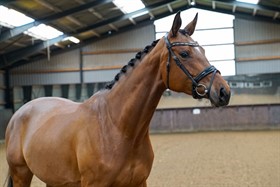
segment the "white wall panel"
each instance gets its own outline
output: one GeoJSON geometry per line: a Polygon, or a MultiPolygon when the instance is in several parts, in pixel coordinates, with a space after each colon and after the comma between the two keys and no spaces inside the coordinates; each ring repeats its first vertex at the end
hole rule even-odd
{"type": "Polygon", "coordinates": [[[75,84],[70,84],[69,87],[69,91],[68,95],[69,93],[68,97],[69,99],[75,101],[76,99],[76,91],[75,84]]]}
{"type": "Polygon", "coordinates": [[[13,101],[15,110],[16,110],[21,107],[24,103],[23,100],[24,96],[23,98],[23,88],[20,86],[17,86],[13,87],[13,101]]]}
{"type": "Polygon", "coordinates": [[[41,85],[60,84],[64,84],[79,83],[80,81],[80,72],[59,72],[61,73],[56,73],[32,74],[13,74],[11,77],[11,86],[15,86],[32,85],[41,85]]]}
{"type": "Polygon", "coordinates": [[[52,96],[57,97],[61,97],[62,96],[62,92],[61,87],[60,85],[53,85],[52,96]]]}
{"type": "Polygon", "coordinates": [[[251,62],[253,61],[243,62],[239,62],[237,66],[236,67],[237,74],[242,74],[240,75],[247,74],[256,74],[273,73],[279,73],[280,71],[280,60],[271,60],[269,61],[257,61],[251,62]]]}
{"type": "Polygon", "coordinates": [[[235,19],[234,27],[235,29],[235,41],[237,42],[252,41],[259,40],[276,39],[280,37],[280,26],[279,24],[275,24],[263,22],[255,21],[240,19],[235,19]]]}
{"type": "Polygon", "coordinates": [[[87,94],[87,85],[86,84],[82,84],[81,89],[81,96],[80,101],[83,101],[89,98],[87,94]]]}
{"type": "Polygon", "coordinates": [[[280,55],[280,45],[279,41],[280,37],[280,24],[275,24],[263,22],[248,20],[239,19],[235,19],[234,29],[235,43],[241,43],[241,45],[236,45],[235,49],[236,61],[236,74],[250,74],[271,73],[275,73],[280,72],[280,59],[278,59],[280,55]],[[278,41],[273,43],[273,40],[278,41]],[[249,41],[252,44],[248,44],[249,41]]]}
{"type": "Polygon", "coordinates": [[[26,72],[39,71],[47,71],[56,70],[54,71],[60,70],[77,69],[79,68],[80,54],[79,50],[77,49],[78,50],[73,50],[69,52],[64,53],[59,55],[53,56],[52,55],[49,62],[47,58],[39,60],[22,66],[15,68],[14,68],[12,72],[17,72],[22,71],[26,72]]]}
{"type": "Polygon", "coordinates": [[[39,60],[35,62],[31,63],[15,68],[11,72],[11,86],[20,85],[34,85],[53,84],[57,84],[80,83],[80,73],[78,72],[79,68],[80,55],[79,50],[74,50],[72,51],[51,57],[50,62],[46,59],[39,60]],[[77,70],[77,72],[59,72],[62,71],[66,71],[68,70],[77,70]],[[49,72],[50,73],[39,73],[42,72],[49,72]]]}
{"type": "Polygon", "coordinates": [[[84,83],[101,82],[108,82],[114,79],[115,75],[121,70],[118,69],[114,69],[112,70],[99,70],[89,71],[85,71],[83,75],[84,75],[83,80],[84,78],[84,83]]]}
{"type": "Polygon", "coordinates": [[[32,94],[31,98],[34,99],[41,97],[44,97],[45,96],[44,87],[41,85],[33,85],[32,88],[32,94]]]}
{"type": "Polygon", "coordinates": [[[154,26],[152,23],[151,25],[143,26],[145,27],[135,29],[110,37],[106,38],[106,39],[95,42],[83,48],[83,51],[86,52],[92,51],[105,50],[125,49],[138,48],[138,47],[143,48],[147,45],[151,43],[155,38],[154,33],[154,26]]]}
{"type": "MultiPolygon", "coordinates": [[[[153,40],[155,40],[154,29],[154,25],[150,24],[141,28],[136,29],[114,36],[105,39],[94,43],[83,48],[83,52],[94,52],[115,50],[122,49],[142,49],[146,46],[152,43],[153,40]]],[[[131,53],[127,53],[109,54],[87,55],[83,55],[83,63],[85,68],[91,68],[95,67],[106,66],[125,65],[129,60],[135,56],[136,52],[131,53]]]]}
{"type": "Polygon", "coordinates": [[[132,58],[134,58],[135,54],[136,53],[120,53],[118,54],[108,54],[90,55],[85,55],[83,56],[84,64],[84,68],[89,68],[102,67],[109,66],[124,65],[132,58]]]}
{"type": "MultiPolygon", "coordinates": [[[[252,58],[256,57],[273,56],[280,55],[280,43],[276,43],[274,44],[268,44],[256,45],[252,45],[240,46],[236,47],[236,53],[237,59],[239,58],[254,57],[252,58]]],[[[280,33],[280,30],[279,31],[280,33]]]]}

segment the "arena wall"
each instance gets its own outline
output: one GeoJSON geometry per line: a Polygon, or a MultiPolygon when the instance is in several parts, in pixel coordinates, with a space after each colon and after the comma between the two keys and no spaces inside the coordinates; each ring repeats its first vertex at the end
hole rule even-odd
{"type": "Polygon", "coordinates": [[[162,109],[157,110],[154,115],[151,122],[150,128],[152,133],[169,132],[167,133],[176,132],[183,132],[206,131],[215,131],[238,130],[257,130],[280,129],[280,105],[245,105],[243,106],[232,106],[220,108],[201,107],[193,108],[162,109]]]}
{"type": "MultiPolygon", "coordinates": [[[[224,107],[220,108],[204,107],[179,108],[165,109],[157,109],[152,119],[150,126],[150,133],[164,133],[185,132],[208,131],[221,131],[244,130],[280,130],[280,105],[272,104],[270,105],[254,105],[232,106],[224,107]]],[[[0,111],[0,140],[4,138],[5,130],[9,119],[12,115],[12,110],[0,111]]]]}

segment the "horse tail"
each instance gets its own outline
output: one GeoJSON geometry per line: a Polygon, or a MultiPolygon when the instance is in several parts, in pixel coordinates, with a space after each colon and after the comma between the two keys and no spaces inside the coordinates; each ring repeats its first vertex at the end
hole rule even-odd
{"type": "Polygon", "coordinates": [[[13,181],[11,176],[9,174],[8,179],[8,183],[7,187],[13,187],[13,181]]]}
{"type": "Polygon", "coordinates": [[[12,178],[10,174],[10,171],[9,171],[5,181],[3,187],[7,184],[7,187],[13,187],[13,182],[12,178]]]}

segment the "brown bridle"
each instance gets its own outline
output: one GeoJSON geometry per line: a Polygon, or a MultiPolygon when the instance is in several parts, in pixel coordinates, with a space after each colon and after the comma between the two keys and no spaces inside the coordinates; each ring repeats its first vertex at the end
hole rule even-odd
{"type": "Polygon", "coordinates": [[[175,42],[171,43],[168,39],[168,32],[164,37],[165,42],[167,46],[169,53],[167,64],[167,86],[168,90],[170,86],[169,84],[170,64],[170,57],[171,55],[176,64],[187,76],[187,77],[191,79],[192,83],[192,94],[193,98],[198,99],[202,98],[207,95],[209,99],[210,97],[210,93],[214,78],[217,72],[220,73],[220,71],[218,70],[213,66],[212,65],[206,68],[199,74],[195,77],[193,79],[193,77],[190,73],[180,61],[178,57],[175,54],[172,49],[172,47],[178,46],[182,46],[199,47],[199,44],[196,42],[175,42]],[[208,89],[204,84],[202,84],[198,82],[211,73],[212,73],[212,75],[208,89]],[[204,91],[203,93],[201,93],[197,90],[202,87],[204,91]]]}

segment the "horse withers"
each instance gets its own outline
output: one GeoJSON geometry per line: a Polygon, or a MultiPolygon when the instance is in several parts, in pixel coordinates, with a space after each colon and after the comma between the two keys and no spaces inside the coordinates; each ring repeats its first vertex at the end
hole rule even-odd
{"type": "Polygon", "coordinates": [[[171,30],[162,39],[155,41],[136,54],[135,58],[131,59],[128,64],[123,67],[112,82],[107,85],[105,89],[98,92],[82,103],[78,103],[65,99],[54,97],[44,97],[33,100],[25,104],[14,114],[9,123],[6,132],[6,151],[9,168],[9,184],[15,187],[29,187],[34,174],[49,186],[67,186],[122,187],[143,187],[147,186],[146,182],[151,170],[154,156],[149,136],[149,124],[163,92],[168,88],[177,92],[183,92],[192,96],[196,99],[203,98],[208,98],[214,106],[224,106],[229,103],[230,95],[230,88],[217,69],[209,64],[203,48],[191,38],[196,26],[197,16],[182,30],[180,12],[175,16],[171,30]]]}

